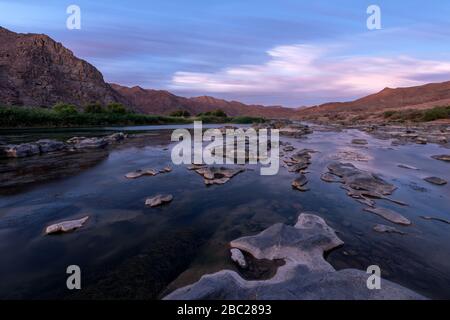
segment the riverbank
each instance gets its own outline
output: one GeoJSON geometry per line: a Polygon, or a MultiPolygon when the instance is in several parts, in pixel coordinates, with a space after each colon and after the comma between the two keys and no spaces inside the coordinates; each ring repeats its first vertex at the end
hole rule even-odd
{"type": "Polygon", "coordinates": [[[204,115],[193,117],[179,117],[159,115],[151,115],[128,112],[119,113],[111,112],[94,113],[88,112],[59,111],[52,109],[36,108],[14,107],[0,107],[0,129],[29,128],[66,128],[87,127],[110,126],[160,125],[171,124],[187,124],[196,121],[201,121],[205,123],[232,123],[243,124],[260,123],[266,120],[260,117],[250,117],[244,116],[232,117],[226,116],[221,117],[210,115],[204,115]]]}

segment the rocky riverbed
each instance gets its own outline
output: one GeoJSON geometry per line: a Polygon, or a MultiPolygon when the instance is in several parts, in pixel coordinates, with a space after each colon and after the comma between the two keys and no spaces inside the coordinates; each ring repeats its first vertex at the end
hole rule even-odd
{"type": "Polygon", "coordinates": [[[64,137],[40,133],[34,137],[29,131],[23,142],[17,133],[2,136],[0,167],[0,274],[8,274],[0,290],[1,298],[216,298],[254,299],[257,291],[260,297],[294,299],[313,298],[333,299],[428,298],[449,298],[450,264],[449,212],[450,204],[449,168],[448,128],[367,126],[351,127],[321,126],[275,121],[261,127],[280,128],[280,172],[274,176],[260,176],[259,165],[172,165],[170,157],[171,148],[170,131],[162,128],[140,132],[133,128],[85,134],[65,132],[64,137]],[[81,266],[85,276],[82,293],[69,293],[59,284],[64,283],[66,266],[75,263],[81,266]],[[365,288],[366,270],[369,265],[379,265],[384,285],[383,291],[370,291],[365,288]]]}

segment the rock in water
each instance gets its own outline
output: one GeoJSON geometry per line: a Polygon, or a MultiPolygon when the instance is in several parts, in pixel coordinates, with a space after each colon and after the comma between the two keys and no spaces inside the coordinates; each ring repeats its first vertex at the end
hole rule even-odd
{"type": "Polygon", "coordinates": [[[44,139],[36,141],[36,143],[39,147],[40,148],[40,152],[43,153],[53,152],[62,150],[66,148],[66,145],[62,142],[54,140],[47,139],[44,139]]]}
{"type": "Polygon", "coordinates": [[[403,235],[407,234],[406,233],[399,230],[397,228],[384,225],[380,224],[378,224],[373,227],[374,232],[375,231],[381,233],[395,233],[403,235]]]}
{"type": "Polygon", "coordinates": [[[7,156],[5,157],[16,158],[21,158],[40,154],[40,150],[39,146],[35,143],[22,143],[24,144],[14,145],[7,145],[2,147],[3,151],[3,154],[7,156]]]}
{"type": "Polygon", "coordinates": [[[370,212],[378,215],[391,222],[402,225],[411,225],[411,222],[407,218],[400,214],[392,210],[385,208],[380,207],[376,208],[372,208],[368,207],[369,208],[364,208],[364,211],[370,212]]]}
{"type": "Polygon", "coordinates": [[[425,299],[424,297],[412,291],[385,279],[380,290],[367,290],[367,272],[354,269],[348,269],[336,271],[324,258],[324,253],[343,244],[332,229],[326,224],[324,220],[316,215],[308,213],[301,213],[295,226],[290,226],[279,223],[274,225],[254,236],[244,237],[230,242],[231,246],[248,252],[258,259],[283,259],[286,263],[278,269],[274,277],[268,280],[247,281],[234,271],[225,270],[209,275],[205,275],[196,283],[176,290],[164,298],[168,300],[190,300],[217,299],[240,300],[319,300],[323,299],[334,300],[353,299],[357,300],[380,299],[425,299]]]}
{"type": "Polygon", "coordinates": [[[420,217],[426,220],[433,220],[441,222],[448,224],[450,224],[450,221],[442,218],[427,216],[422,216],[420,217]]]}
{"type": "Polygon", "coordinates": [[[236,168],[214,167],[200,167],[198,168],[194,168],[193,170],[204,178],[204,183],[207,185],[220,184],[224,184],[232,178],[246,169],[242,168],[236,168]]]}
{"type": "Polygon", "coordinates": [[[405,164],[398,164],[398,167],[411,170],[419,170],[419,169],[413,166],[412,166],[405,164]]]}
{"type": "Polygon", "coordinates": [[[89,215],[78,220],[74,220],[66,221],[58,223],[51,225],[46,228],[46,233],[47,235],[51,234],[60,233],[64,233],[72,231],[82,227],[85,222],[89,219],[89,215]]]}
{"type": "Polygon", "coordinates": [[[106,147],[109,143],[106,139],[93,137],[95,138],[87,138],[79,140],[73,147],[76,149],[95,149],[102,148],[106,147]]]}
{"type": "Polygon", "coordinates": [[[344,182],[339,177],[328,172],[326,172],[321,175],[321,180],[322,180],[326,182],[333,183],[339,183],[344,182]]]}
{"type": "Polygon", "coordinates": [[[159,194],[150,198],[146,199],[145,205],[147,206],[154,207],[162,205],[162,204],[171,202],[173,200],[173,196],[169,194],[159,194]]]}
{"type": "Polygon", "coordinates": [[[431,157],[434,159],[439,160],[447,162],[450,162],[450,155],[436,155],[431,157]]]}
{"type": "Polygon", "coordinates": [[[124,176],[128,179],[135,179],[146,175],[153,176],[157,175],[160,172],[153,169],[148,169],[144,170],[137,170],[133,172],[128,173],[124,176]]]}
{"type": "Polygon", "coordinates": [[[424,180],[432,184],[439,185],[446,185],[447,183],[447,181],[441,178],[437,177],[426,177],[428,178],[424,178],[424,180]]]}
{"type": "Polygon", "coordinates": [[[236,263],[238,264],[238,266],[244,269],[247,268],[247,263],[243,254],[240,250],[236,248],[232,248],[230,251],[231,255],[231,260],[236,263]]]}
{"type": "Polygon", "coordinates": [[[352,142],[352,144],[362,145],[366,145],[368,144],[367,140],[363,139],[353,139],[352,142]]]}
{"type": "Polygon", "coordinates": [[[298,190],[303,191],[307,191],[310,189],[303,187],[309,182],[304,174],[300,174],[292,183],[292,187],[298,190]]]}

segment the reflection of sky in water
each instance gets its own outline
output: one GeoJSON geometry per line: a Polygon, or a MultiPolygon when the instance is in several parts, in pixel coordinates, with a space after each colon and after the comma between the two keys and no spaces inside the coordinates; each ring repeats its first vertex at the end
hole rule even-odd
{"type": "Polygon", "coordinates": [[[363,269],[372,264],[380,264],[384,276],[431,297],[450,298],[450,234],[447,224],[420,219],[420,214],[450,219],[450,185],[439,187],[424,182],[422,178],[433,175],[450,180],[449,164],[430,159],[430,155],[448,153],[437,145],[410,145],[391,148],[390,141],[376,140],[358,130],[340,132],[316,132],[307,139],[298,140],[286,138],[299,148],[311,148],[321,152],[313,154],[308,176],[310,192],[303,193],[293,190],[291,185],[294,175],[282,167],[278,175],[261,177],[257,166],[238,175],[225,185],[206,187],[200,176],[182,166],[175,166],[172,173],[126,181],[123,174],[141,168],[161,168],[170,163],[170,150],[163,150],[162,146],[130,147],[122,146],[111,153],[108,158],[96,166],[72,177],[40,185],[16,195],[0,196],[0,273],[3,277],[0,297],[57,297],[65,294],[65,268],[70,264],[80,264],[84,278],[83,288],[95,287],[99,279],[119,267],[129,273],[131,279],[138,269],[135,257],[145,254],[150,260],[152,268],[162,268],[167,276],[164,284],[171,288],[194,281],[202,274],[233,267],[228,258],[228,241],[244,235],[254,234],[276,222],[293,223],[301,209],[315,211],[337,230],[345,245],[328,255],[328,260],[337,268],[353,267],[363,269]],[[403,207],[384,201],[377,200],[377,204],[396,210],[414,222],[411,227],[396,226],[409,234],[405,236],[374,233],[371,228],[377,223],[391,224],[378,216],[362,211],[363,206],[345,195],[339,184],[329,184],[320,180],[320,174],[325,171],[332,155],[348,148],[371,158],[366,162],[353,162],[357,167],[377,173],[399,188],[391,197],[406,202],[409,206],[403,207]],[[88,213],[91,217],[85,227],[73,233],[55,237],[43,236],[43,228],[52,222],[79,217],[88,213]],[[170,205],[159,208],[144,208],[145,198],[156,193],[172,193],[175,199],[170,205]],[[368,146],[354,146],[349,143],[354,138],[366,138],[369,142],[368,146]],[[156,254],[159,249],[175,259],[169,264],[156,254]],[[421,169],[417,171],[398,168],[400,162],[421,169]],[[195,244],[192,252],[184,250],[182,244],[191,242],[195,244]],[[415,186],[426,188],[425,192],[416,190],[415,186]],[[174,263],[178,259],[184,263],[174,263]]]}

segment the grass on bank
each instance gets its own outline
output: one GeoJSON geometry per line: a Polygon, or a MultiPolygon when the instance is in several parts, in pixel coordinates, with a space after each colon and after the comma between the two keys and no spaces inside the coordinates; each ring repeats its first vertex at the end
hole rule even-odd
{"type": "Polygon", "coordinates": [[[426,122],[438,120],[443,119],[450,119],[450,106],[439,106],[431,109],[422,110],[412,109],[393,111],[388,111],[384,112],[384,118],[392,121],[403,122],[409,122],[407,121],[416,122],[426,122]]]}
{"type": "Polygon", "coordinates": [[[156,125],[167,124],[182,124],[191,123],[195,120],[200,120],[206,123],[237,123],[242,124],[260,122],[264,122],[264,118],[244,117],[229,117],[224,114],[222,116],[210,115],[200,115],[196,117],[186,117],[187,113],[179,114],[175,116],[150,115],[134,113],[127,110],[120,104],[113,103],[105,107],[98,104],[92,104],[84,107],[83,111],[79,111],[75,106],[67,104],[58,104],[51,108],[2,107],[0,107],[0,127],[5,128],[48,127],[79,127],[102,126],[156,125]]]}

